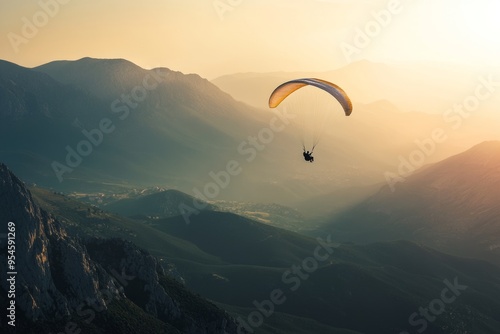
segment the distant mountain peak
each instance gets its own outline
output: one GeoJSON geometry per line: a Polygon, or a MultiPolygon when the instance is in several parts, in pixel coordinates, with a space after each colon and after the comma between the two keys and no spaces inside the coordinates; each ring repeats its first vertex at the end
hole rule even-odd
{"type": "MultiPolygon", "coordinates": [[[[33,70],[47,74],[62,84],[70,85],[99,98],[108,100],[113,99],[125,92],[130,92],[133,88],[142,86],[145,78],[152,75],[152,71],[144,69],[130,61],[123,59],[101,59],[87,57],[76,60],[64,60],[54,61],[34,68],[33,70]]],[[[170,70],[162,67],[161,71],[163,75],[170,74],[170,70]]]]}
{"type": "Polygon", "coordinates": [[[84,66],[89,66],[87,65],[96,66],[129,66],[137,68],[141,67],[132,62],[128,60],[121,58],[100,58],[84,57],[76,60],[58,60],[47,63],[39,66],[35,68],[44,68],[48,66],[62,65],[73,66],[77,65],[84,66]]]}
{"type": "MultiPolygon", "coordinates": [[[[474,181],[479,181],[479,178],[484,178],[489,172],[490,167],[500,167],[500,141],[484,141],[463,152],[435,164],[417,174],[432,174],[436,171],[446,169],[448,175],[458,175],[470,176],[472,181],[477,177],[474,181]],[[465,169],[472,165],[476,166],[472,169],[465,169]]],[[[462,179],[465,180],[469,179],[467,176],[462,179]]]]}
{"type": "Polygon", "coordinates": [[[491,141],[485,141],[478,144],[474,146],[470,149],[468,151],[464,152],[464,154],[476,152],[480,152],[490,154],[498,154],[500,151],[500,141],[493,140],[491,141]]]}
{"type": "Polygon", "coordinates": [[[36,70],[49,74],[57,80],[63,83],[71,83],[87,78],[95,80],[99,78],[112,78],[119,74],[144,71],[141,67],[125,59],[99,59],[86,57],[78,60],[63,60],[53,61],[43,65],[33,68],[36,70]]]}

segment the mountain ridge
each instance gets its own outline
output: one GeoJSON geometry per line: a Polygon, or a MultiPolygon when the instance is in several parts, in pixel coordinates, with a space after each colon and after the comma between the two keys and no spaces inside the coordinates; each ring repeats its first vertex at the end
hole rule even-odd
{"type": "Polygon", "coordinates": [[[407,177],[405,182],[399,183],[393,193],[389,186],[382,187],[378,192],[352,208],[348,209],[332,218],[328,228],[335,230],[339,233],[339,237],[355,241],[371,241],[392,240],[400,238],[425,242],[439,249],[463,255],[479,256],[500,264],[500,253],[498,253],[498,240],[500,240],[500,226],[496,218],[500,213],[498,201],[500,193],[500,141],[487,141],[476,145],[466,151],[439,162],[427,166],[407,177]]]}

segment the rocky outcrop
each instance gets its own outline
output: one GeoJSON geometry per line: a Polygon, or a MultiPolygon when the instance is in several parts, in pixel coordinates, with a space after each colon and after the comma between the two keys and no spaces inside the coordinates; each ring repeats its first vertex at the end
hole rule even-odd
{"type": "MultiPolygon", "coordinates": [[[[126,298],[147,313],[165,324],[165,328],[176,328],[183,333],[211,334],[236,333],[236,323],[226,312],[198,296],[191,293],[180,283],[167,276],[163,267],[156,258],[133,244],[119,239],[79,239],[68,234],[58,221],[35,204],[30,193],[22,182],[7,169],[6,165],[0,164],[0,220],[2,228],[1,233],[6,233],[7,222],[14,222],[16,229],[16,306],[23,318],[34,323],[65,323],[65,319],[72,318],[86,305],[100,311],[108,310],[114,300],[126,298]]],[[[0,268],[7,268],[6,244],[4,240],[0,245],[0,268]]],[[[2,291],[7,291],[6,271],[2,271],[0,286],[2,291]]],[[[0,325],[4,328],[3,320],[0,325]]]]}
{"type": "Polygon", "coordinates": [[[158,260],[147,252],[139,248],[132,243],[121,239],[94,239],[86,240],[86,246],[91,258],[102,265],[107,267],[118,268],[114,276],[121,277],[120,281],[124,288],[125,295],[148,313],[167,323],[175,324],[182,333],[212,334],[236,333],[236,323],[227,313],[209,302],[187,291],[183,285],[167,275],[165,270],[158,260]]]}
{"type": "MultiPolygon", "coordinates": [[[[31,195],[22,182],[9,171],[5,165],[0,164],[0,220],[5,228],[8,222],[15,222],[16,250],[16,298],[17,306],[28,319],[35,321],[57,319],[69,315],[84,298],[91,298],[101,303],[105,304],[99,293],[100,289],[105,288],[118,293],[113,281],[109,275],[97,279],[99,269],[90,259],[84,247],[76,240],[69,237],[59,223],[35,205],[31,195]]],[[[0,267],[7,268],[6,257],[2,256],[0,260],[0,267]]],[[[3,289],[7,290],[6,279],[2,279],[0,283],[3,289]]]]}
{"type": "Polygon", "coordinates": [[[179,307],[166,292],[159,282],[159,275],[165,275],[164,269],[155,258],[131,243],[120,239],[91,239],[86,242],[87,247],[91,256],[95,261],[113,268],[117,268],[115,274],[127,295],[131,299],[148,313],[156,317],[170,321],[178,318],[182,315],[179,307]]]}

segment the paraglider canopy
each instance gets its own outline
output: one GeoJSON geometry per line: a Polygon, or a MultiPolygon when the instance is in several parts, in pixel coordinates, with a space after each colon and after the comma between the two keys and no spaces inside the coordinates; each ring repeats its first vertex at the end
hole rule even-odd
{"type": "Polygon", "coordinates": [[[305,78],[301,79],[297,79],[286,82],[277,87],[272,93],[269,99],[269,108],[276,108],[284,99],[297,90],[308,85],[316,87],[325,91],[337,99],[337,100],[342,106],[346,116],[350,115],[352,111],[352,104],[345,91],[338,86],[330,82],[321,79],[313,78],[305,78]]]}
{"type": "Polygon", "coordinates": [[[304,78],[288,81],[278,86],[271,94],[269,100],[269,108],[275,108],[294,92],[306,86],[313,87],[312,91],[304,88],[305,95],[301,93],[294,94],[290,99],[286,101],[287,105],[285,108],[291,106],[293,110],[300,106],[299,110],[295,114],[303,118],[296,120],[297,132],[301,141],[305,160],[311,162],[315,161],[311,155],[320,140],[327,124],[327,120],[331,115],[330,110],[330,104],[332,100],[337,102],[341,105],[346,116],[350,115],[352,111],[352,105],[351,101],[343,89],[336,85],[325,80],[314,78],[304,78]],[[317,98],[310,94],[315,91],[329,98],[327,104],[320,104],[325,102],[319,97],[317,98]],[[296,103],[304,97],[308,103],[296,103]],[[306,147],[312,147],[310,152],[306,151],[306,147]],[[330,98],[330,96],[335,98],[335,100],[330,98]],[[326,92],[326,94],[321,93],[326,92]]]}

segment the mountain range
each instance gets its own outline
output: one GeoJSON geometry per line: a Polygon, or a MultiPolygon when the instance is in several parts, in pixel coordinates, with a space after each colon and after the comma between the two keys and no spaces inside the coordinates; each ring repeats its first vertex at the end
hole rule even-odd
{"type": "MultiPolygon", "coordinates": [[[[121,217],[38,187],[32,188],[33,194],[3,166],[2,188],[13,210],[2,209],[4,221],[18,221],[17,237],[32,235],[30,227],[40,231],[39,243],[18,247],[16,256],[34,262],[28,267],[20,260],[19,268],[42,268],[46,274],[19,272],[20,286],[42,286],[68,300],[61,317],[50,303],[42,308],[43,292],[37,304],[26,304],[24,296],[32,291],[19,288],[20,311],[40,328],[59,328],[68,318],[84,327],[86,318],[78,318],[77,310],[80,299],[91,298],[98,292],[85,286],[111,287],[116,272],[140,278],[124,288],[121,297],[125,304],[110,303],[108,309],[97,312],[89,330],[116,327],[115,317],[125,317],[129,329],[139,332],[156,327],[186,333],[198,330],[181,327],[193,323],[205,326],[202,319],[225,319],[207,326],[236,326],[243,330],[270,333],[374,333],[407,331],[413,333],[427,325],[428,332],[472,331],[476,333],[494,333],[500,324],[497,311],[499,298],[500,269],[488,262],[451,256],[418,244],[402,241],[357,245],[333,243],[332,235],[325,234],[316,239],[267,225],[227,212],[206,211],[192,217],[188,225],[181,216],[153,220],[150,224],[121,217]],[[457,298],[442,316],[430,322],[418,314],[418,310],[432,302],[448,286],[456,286],[457,298]],[[168,310],[163,318],[158,311],[166,309],[164,293],[151,294],[149,300],[136,291],[145,285],[158,287],[180,306],[180,313],[168,310]],[[270,308],[268,300],[275,289],[286,299],[270,308]],[[260,308],[255,305],[268,305],[259,311],[264,319],[261,324],[250,317],[260,308]],[[61,319],[49,324],[31,314],[45,314],[46,318],[61,319]],[[186,288],[210,300],[212,304],[189,295],[186,288]],[[206,317],[209,308],[222,318],[206,317]],[[185,321],[176,321],[178,316],[185,317],[185,321]],[[204,316],[200,318],[195,313],[200,311],[204,316]]],[[[237,329],[228,328],[227,333],[236,333],[237,329]]]]}
{"type": "MultiPolygon", "coordinates": [[[[301,145],[297,138],[299,124],[291,123],[268,139],[262,136],[276,115],[267,108],[256,108],[251,100],[243,99],[247,104],[238,102],[211,82],[194,74],[185,74],[164,68],[146,70],[124,59],[101,59],[83,58],[75,61],[56,61],[30,69],[4,61],[0,61],[0,93],[1,99],[0,158],[25,180],[60,191],[108,191],[112,193],[143,187],[158,186],[177,189],[193,196],[204,195],[215,175],[226,170],[229,162],[236,161],[242,170],[231,178],[229,186],[218,188],[216,199],[275,203],[288,205],[350,187],[365,187],[383,181],[383,173],[399,163],[398,155],[406,155],[417,147],[414,142],[437,127],[450,127],[440,115],[430,114],[425,106],[409,109],[397,102],[389,86],[382,95],[368,74],[386,73],[390,83],[409,71],[382,64],[359,62],[340,70],[324,74],[326,78],[345,86],[355,103],[353,114],[348,118],[333,112],[315,154],[320,164],[303,164],[301,160],[301,145]],[[361,88],[356,80],[361,73],[370,78],[361,88]],[[354,78],[352,83],[344,82],[345,78],[354,78]],[[360,89],[371,94],[357,94],[360,89]]],[[[471,117],[459,132],[446,131],[447,137],[459,136],[440,145],[426,162],[436,162],[469,146],[471,134],[478,139],[495,137],[494,123],[471,117]],[[474,131],[481,123],[481,132],[474,131]]],[[[259,101],[266,101],[273,85],[288,77],[306,73],[281,73],[270,85],[260,84],[268,79],[266,74],[255,75],[259,87],[252,87],[245,78],[249,75],[228,77],[229,83],[223,85],[219,79],[213,81],[226,91],[238,97],[236,90],[259,93],[259,101]]],[[[471,76],[463,75],[457,82],[457,90],[464,88],[471,76]]],[[[412,101],[422,96],[416,90],[411,90],[412,101]]],[[[280,108],[278,121],[288,122],[280,108]]],[[[441,76],[453,76],[447,71],[441,76]]]]}
{"type": "MultiPolygon", "coordinates": [[[[17,173],[31,182],[61,190],[93,190],[129,188],[139,185],[166,185],[192,192],[194,185],[201,189],[210,180],[210,171],[225,170],[228,162],[237,159],[242,165],[255,151],[248,142],[242,143],[250,135],[265,127],[272,114],[265,113],[235,101],[206,80],[196,75],[186,75],[166,69],[145,70],[125,60],[101,60],[86,58],[76,61],[57,61],[30,70],[2,60],[0,66],[0,88],[3,104],[2,113],[0,153],[3,161],[9,164],[17,173]],[[249,152],[243,155],[238,154],[239,143],[249,152]],[[34,142],[27,138],[38,138],[34,142]]],[[[260,182],[247,173],[233,180],[228,192],[238,193],[237,184],[247,177],[255,183],[260,182]]],[[[253,163],[249,168],[262,168],[253,163]]]]}

